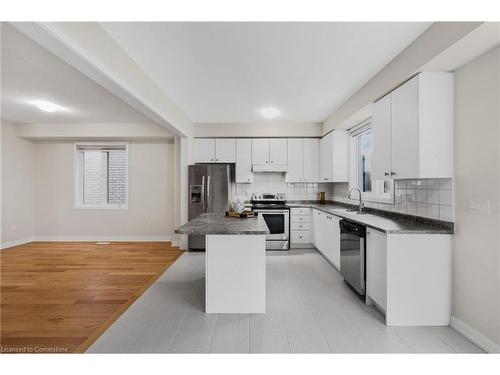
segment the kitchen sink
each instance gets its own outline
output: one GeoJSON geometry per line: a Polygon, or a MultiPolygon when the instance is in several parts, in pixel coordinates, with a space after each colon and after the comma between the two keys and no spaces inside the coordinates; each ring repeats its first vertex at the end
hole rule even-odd
{"type": "Polygon", "coordinates": [[[352,211],[347,210],[346,213],[349,214],[360,215],[364,215],[368,214],[368,212],[352,211]]]}

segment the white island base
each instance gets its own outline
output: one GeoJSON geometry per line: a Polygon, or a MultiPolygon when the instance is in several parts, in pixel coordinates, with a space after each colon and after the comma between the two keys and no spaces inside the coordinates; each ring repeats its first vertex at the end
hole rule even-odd
{"type": "Polygon", "coordinates": [[[266,290],[265,285],[266,278],[265,249],[265,235],[206,235],[206,286],[205,295],[206,313],[265,313],[266,290]]]}

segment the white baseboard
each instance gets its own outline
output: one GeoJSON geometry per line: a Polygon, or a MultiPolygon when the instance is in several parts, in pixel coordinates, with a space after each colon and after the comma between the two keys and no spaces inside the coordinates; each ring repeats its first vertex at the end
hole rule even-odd
{"type": "Polygon", "coordinates": [[[473,328],[463,321],[451,315],[450,326],[458,332],[467,338],[482,349],[489,353],[500,353],[500,346],[487,337],[482,334],[473,328]]]}
{"type": "Polygon", "coordinates": [[[172,242],[172,246],[178,246],[178,241],[172,241],[172,236],[112,236],[108,237],[102,236],[79,236],[57,237],[47,236],[45,237],[31,237],[2,243],[0,248],[1,250],[20,245],[32,242],[105,242],[103,241],[110,242],[172,242]]]}
{"type": "Polygon", "coordinates": [[[45,236],[43,237],[35,237],[33,241],[38,242],[102,242],[106,241],[111,242],[171,242],[172,239],[171,236],[65,236],[61,237],[55,236],[45,236]]]}
{"type": "Polygon", "coordinates": [[[29,238],[25,238],[12,241],[5,242],[0,245],[0,250],[2,250],[16,246],[22,245],[34,241],[34,238],[32,237],[27,237],[29,238]]]}

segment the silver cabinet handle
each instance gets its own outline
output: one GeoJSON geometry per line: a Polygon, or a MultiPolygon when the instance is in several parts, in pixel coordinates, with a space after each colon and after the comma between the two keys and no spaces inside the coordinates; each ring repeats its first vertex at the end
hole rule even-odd
{"type": "Polygon", "coordinates": [[[384,175],[387,176],[389,175],[389,172],[385,171],[387,172],[384,172],[384,175]]]}
{"type": "Polygon", "coordinates": [[[392,171],[391,171],[390,175],[392,176],[396,175],[396,173],[392,171]]]}
{"type": "Polygon", "coordinates": [[[208,176],[207,181],[207,206],[209,210],[210,208],[210,177],[212,176],[208,176]]]}
{"type": "Polygon", "coordinates": [[[201,196],[203,210],[205,210],[205,203],[206,205],[205,196],[205,176],[202,176],[202,198],[201,196]]]}

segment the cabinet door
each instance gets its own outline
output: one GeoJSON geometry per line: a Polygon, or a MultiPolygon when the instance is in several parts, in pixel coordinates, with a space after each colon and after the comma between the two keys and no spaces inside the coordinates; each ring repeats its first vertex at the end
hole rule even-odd
{"type": "Polygon", "coordinates": [[[303,181],[304,165],[304,140],[300,138],[292,138],[288,140],[288,167],[286,175],[286,182],[299,182],[303,181]]]}
{"type": "Polygon", "coordinates": [[[329,242],[331,258],[330,260],[334,265],[338,269],[340,270],[340,266],[341,262],[340,257],[340,230],[339,221],[341,220],[333,216],[328,216],[329,223],[328,224],[329,242]]]}
{"type": "Polygon", "coordinates": [[[327,135],[320,139],[319,144],[319,182],[332,182],[333,178],[333,161],[332,138],[332,133],[327,134],[327,135]]]}
{"type": "MultiPolygon", "coordinates": [[[[303,141],[303,181],[308,182],[318,182],[319,157],[319,139],[315,138],[305,138],[303,141]]],[[[289,167],[290,165],[290,156],[289,158],[289,167]]],[[[290,143],[289,148],[290,150],[290,143]]]]}
{"type": "Polygon", "coordinates": [[[419,157],[419,152],[418,97],[418,76],[412,79],[392,92],[391,97],[392,129],[392,138],[391,142],[392,148],[392,168],[391,170],[394,174],[394,178],[400,179],[419,178],[419,167],[418,163],[419,157]]]}
{"type": "Polygon", "coordinates": [[[261,138],[256,139],[252,139],[252,165],[265,165],[269,164],[269,139],[261,138]]]}
{"type": "Polygon", "coordinates": [[[386,178],[390,175],[391,167],[391,116],[391,95],[389,94],[373,104],[372,130],[373,138],[372,165],[372,180],[381,180],[386,178]]]}
{"type": "Polygon", "coordinates": [[[340,269],[340,236],[339,219],[331,215],[326,214],[322,222],[322,226],[321,230],[323,234],[322,241],[323,250],[322,251],[323,255],[338,269],[340,269]]]}
{"type": "Polygon", "coordinates": [[[321,244],[321,234],[320,230],[321,220],[321,216],[324,214],[318,210],[314,209],[313,208],[312,217],[312,235],[313,237],[312,242],[317,249],[320,250],[321,244]]]}
{"type": "Polygon", "coordinates": [[[282,139],[274,138],[269,140],[269,146],[270,163],[274,165],[287,165],[287,152],[288,154],[287,145],[287,139],[282,139]]]}
{"type": "Polygon", "coordinates": [[[386,311],[387,281],[387,246],[386,235],[380,232],[371,229],[367,229],[366,248],[366,289],[368,296],[372,299],[382,308],[386,311]]]}
{"type": "Polygon", "coordinates": [[[200,138],[194,140],[193,154],[194,162],[206,163],[215,162],[215,139],[206,139],[200,138]]]}
{"type": "Polygon", "coordinates": [[[216,149],[215,160],[216,162],[225,163],[235,163],[236,159],[236,154],[235,139],[224,138],[220,138],[215,140],[215,151],[216,149]]]}
{"type": "Polygon", "coordinates": [[[236,139],[236,154],[235,177],[235,181],[238,183],[248,183],[253,181],[252,164],[252,143],[251,139],[236,139]]]}
{"type": "Polygon", "coordinates": [[[349,182],[349,172],[348,147],[349,137],[347,131],[341,130],[336,130],[331,133],[332,141],[332,155],[333,159],[332,163],[332,182],[349,182]]]}

